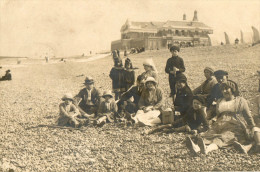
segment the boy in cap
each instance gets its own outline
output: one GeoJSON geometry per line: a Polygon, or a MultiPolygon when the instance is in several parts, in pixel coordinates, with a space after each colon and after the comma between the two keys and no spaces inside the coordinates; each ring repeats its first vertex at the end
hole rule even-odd
{"type": "Polygon", "coordinates": [[[88,78],[87,76],[84,83],[85,87],[86,88],[81,89],[79,93],[75,96],[75,101],[74,103],[79,106],[78,107],[81,112],[81,113],[85,113],[86,116],[93,117],[95,116],[99,107],[101,99],[101,94],[99,90],[94,87],[94,81],[92,77],[88,76],[88,78]]]}
{"type": "Polygon", "coordinates": [[[214,70],[212,68],[208,67],[207,66],[204,70],[204,75],[206,78],[206,79],[200,86],[193,90],[193,94],[196,95],[200,96],[200,97],[204,98],[206,104],[208,100],[212,89],[217,83],[217,81],[214,75],[214,70]]]}
{"type": "Polygon", "coordinates": [[[176,77],[183,72],[185,72],[185,68],[183,59],[180,57],[178,55],[180,51],[180,48],[177,46],[172,46],[170,49],[170,51],[172,55],[172,57],[168,59],[166,64],[165,71],[168,75],[169,73],[169,83],[171,91],[170,96],[173,97],[173,101],[174,101],[176,92],[175,86],[176,82],[176,77]]]}
{"type": "Polygon", "coordinates": [[[73,97],[71,93],[67,93],[62,97],[62,101],[63,101],[59,106],[60,112],[60,116],[58,120],[58,125],[62,126],[71,125],[75,127],[76,128],[80,126],[84,125],[88,123],[88,118],[82,118],[80,117],[84,117],[80,112],[78,108],[72,103],[73,101],[73,97]]]}
{"type": "Polygon", "coordinates": [[[9,68],[6,72],[6,73],[1,79],[0,77],[0,81],[11,80],[12,80],[12,77],[10,69],[9,68]]]}
{"type": "Polygon", "coordinates": [[[110,122],[114,122],[116,113],[117,113],[117,106],[113,98],[112,92],[110,91],[104,91],[103,95],[104,101],[102,101],[98,110],[98,118],[95,122],[94,120],[94,125],[96,125],[100,127],[102,127],[105,123],[110,122]]]}

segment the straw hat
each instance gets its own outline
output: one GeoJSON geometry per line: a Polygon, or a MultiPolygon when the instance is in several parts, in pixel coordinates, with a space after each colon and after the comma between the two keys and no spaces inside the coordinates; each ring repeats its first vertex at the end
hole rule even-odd
{"type": "Polygon", "coordinates": [[[103,92],[103,97],[102,95],[103,99],[105,96],[110,96],[112,99],[113,96],[111,91],[109,90],[107,90],[103,92]]]}
{"type": "Polygon", "coordinates": [[[73,97],[71,93],[66,93],[62,98],[63,101],[68,100],[69,100],[73,101],[73,97]]]}
{"type": "Polygon", "coordinates": [[[213,75],[214,71],[213,69],[209,67],[205,67],[204,71],[208,71],[212,73],[213,75]]]}

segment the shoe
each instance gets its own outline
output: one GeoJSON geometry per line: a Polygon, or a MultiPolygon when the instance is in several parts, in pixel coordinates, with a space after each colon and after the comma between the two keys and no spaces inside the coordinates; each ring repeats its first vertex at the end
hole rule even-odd
{"type": "Polygon", "coordinates": [[[205,143],[204,142],[203,138],[199,137],[198,136],[198,141],[197,142],[200,149],[200,152],[204,154],[207,154],[206,147],[205,143]]]}
{"type": "Polygon", "coordinates": [[[101,122],[96,125],[99,127],[103,127],[106,122],[104,121],[101,122]]]}
{"type": "Polygon", "coordinates": [[[186,141],[186,145],[187,147],[190,151],[192,153],[196,155],[197,155],[197,154],[200,150],[200,148],[196,145],[194,143],[189,136],[188,138],[187,136],[186,141]]]}
{"type": "Polygon", "coordinates": [[[235,143],[233,143],[236,150],[240,152],[241,153],[247,154],[247,152],[244,147],[243,145],[236,141],[233,142],[235,143]]]}

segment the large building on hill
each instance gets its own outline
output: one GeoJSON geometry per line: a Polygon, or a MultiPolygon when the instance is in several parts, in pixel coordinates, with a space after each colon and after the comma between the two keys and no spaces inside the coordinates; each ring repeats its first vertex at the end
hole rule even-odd
{"type": "Polygon", "coordinates": [[[125,50],[123,49],[139,48],[143,47],[147,49],[156,49],[167,48],[174,44],[178,44],[183,47],[192,46],[207,46],[211,45],[210,37],[207,35],[213,33],[212,28],[208,26],[203,23],[198,21],[197,12],[198,11],[194,11],[194,16],[192,21],[187,21],[185,13],[183,16],[183,20],[181,21],[154,22],[137,22],[126,20],[125,24],[121,28],[121,40],[112,41],[111,46],[111,50],[118,49],[125,50]]]}

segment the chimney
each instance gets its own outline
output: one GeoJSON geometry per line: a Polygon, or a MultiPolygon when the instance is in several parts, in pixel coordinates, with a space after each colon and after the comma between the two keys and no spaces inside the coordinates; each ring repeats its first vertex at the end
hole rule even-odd
{"type": "Polygon", "coordinates": [[[193,21],[198,21],[197,12],[195,9],[194,14],[193,21]]]}
{"type": "Polygon", "coordinates": [[[186,14],[183,14],[183,20],[186,20],[186,14]]]}

